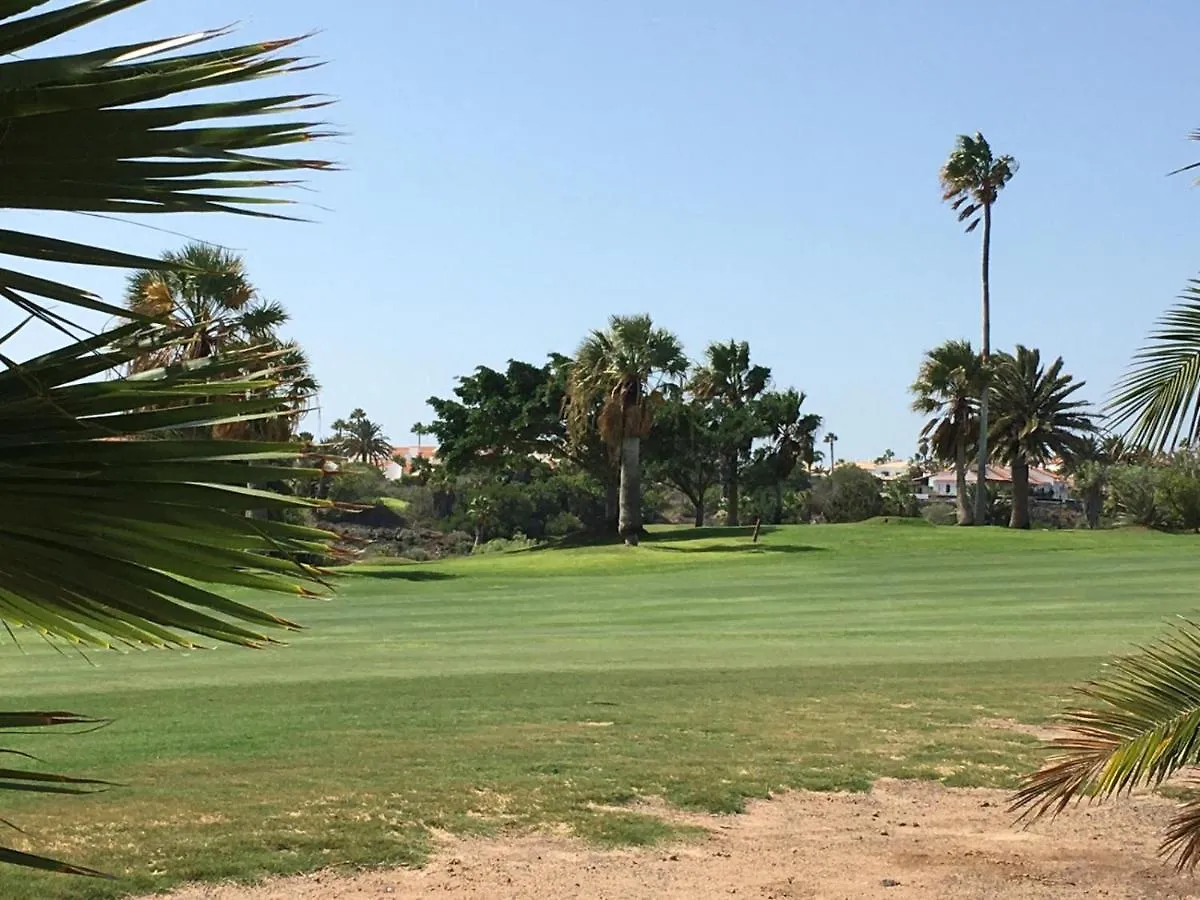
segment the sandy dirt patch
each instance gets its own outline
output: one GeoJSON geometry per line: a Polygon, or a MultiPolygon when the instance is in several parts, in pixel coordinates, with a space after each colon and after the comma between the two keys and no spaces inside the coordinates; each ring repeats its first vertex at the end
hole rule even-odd
{"type": "Polygon", "coordinates": [[[172,900],[362,900],[445,897],[467,900],[589,900],[751,898],[755,900],[832,900],[942,898],[953,900],[1025,900],[1029,898],[1200,898],[1200,880],[1179,875],[1155,857],[1157,843],[1175,804],[1161,797],[1143,796],[1103,806],[1079,808],[1026,831],[1013,829],[1004,791],[947,788],[935,783],[880,780],[870,794],[829,794],[798,792],[751,804],[746,814],[728,817],[693,815],[653,809],[673,820],[706,828],[710,834],[693,842],[649,849],[601,851],[564,836],[537,834],[497,839],[446,839],[425,868],[345,875],[330,872],[269,882],[254,888],[218,886],[188,888],[171,895],[172,900]]]}

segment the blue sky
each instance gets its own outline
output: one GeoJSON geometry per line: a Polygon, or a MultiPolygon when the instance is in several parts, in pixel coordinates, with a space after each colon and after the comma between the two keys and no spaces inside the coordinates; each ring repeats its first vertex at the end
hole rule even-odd
{"type": "MultiPolygon", "coordinates": [[[[326,148],[347,170],[313,179],[311,194],[297,195],[318,224],[280,225],[211,217],[154,220],[155,224],[243,251],[256,283],[294,315],[290,333],[309,349],[321,381],[324,424],[360,405],[399,443],[430,414],[423,401],[475,366],[569,351],[612,312],[647,312],[680,335],[694,357],[713,339],[744,338],[782,386],[796,385],[840,437],[839,457],[911,452],[919,422],[907,409],[907,389],[924,350],[952,336],[978,340],[978,235],[966,236],[940,201],[935,173],[958,132],[982,130],[998,151],[1015,154],[1023,167],[996,209],[993,255],[994,346],[1036,345],[1088,381],[1087,396],[1102,400],[1145,333],[1199,266],[1200,197],[1186,178],[1165,173],[1200,156],[1185,136],[1200,123],[1191,43],[1200,31],[1200,6],[1177,0],[1141,4],[1016,0],[1000,6],[920,0],[824,3],[777,0],[433,0],[371,4],[306,0],[156,0],[81,32],[79,43],[116,42],[237,21],[252,39],[318,29],[307,50],[330,64],[293,85],[330,93],[340,101],[328,114],[347,136],[326,148]]],[[[154,254],[183,239],[127,224],[39,215],[34,228],[154,254]]],[[[115,298],[123,282],[115,273],[82,271],[73,280],[115,298]]]]}

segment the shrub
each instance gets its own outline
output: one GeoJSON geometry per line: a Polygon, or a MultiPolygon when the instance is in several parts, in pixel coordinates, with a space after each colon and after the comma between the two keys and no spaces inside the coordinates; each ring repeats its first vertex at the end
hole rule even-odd
{"type": "Polygon", "coordinates": [[[474,548],[474,553],[492,553],[507,552],[532,549],[540,545],[538,541],[530,538],[518,531],[510,538],[495,538],[481,544],[474,548]]]}
{"type": "Polygon", "coordinates": [[[816,509],[827,521],[838,523],[861,521],[882,514],[884,503],[881,494],[881,482],[868,472],[853,465],[843,465],[817,484],[813,491],[813,502],[816,509]]]}
{"type": "Polygon", "coordinates": [[[1173,528],[1200,532],[1200,459],[1192,451],[1181,451],[1173,456],[1169,464],[1158,472],[1156,500],[1165,523],[1173,528]]]}
{"type": "Polygon", "coordinates": [[[571,512],[563,511],[550,517],[545,524],[545,532],[547,536],[559,538],[584,531],[584,525],[581,519],[571,512]]]}
{"type": "Polygon", "coordinates": [[[1159,527],[1164,524],[1164,516],[1159,507],[1159,471],[1149,466],[1125,464],[1112,467],[1109,474],[1110,505],[1115,518],[1122,523],[1150,527],[1159,527]]]}
{"type": "Polygon", "coordinates": [[[926,504],[921,511],[921,516],[932,524],[940,526],[948,526],[957,524],[957,515],[955,507],[949,503],[936,501],[926,504]]]}

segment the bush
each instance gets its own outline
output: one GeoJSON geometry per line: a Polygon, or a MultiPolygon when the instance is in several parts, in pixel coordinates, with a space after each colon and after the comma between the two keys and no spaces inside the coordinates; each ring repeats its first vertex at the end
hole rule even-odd
{"type": "Polygon", "coordinates": [[[584,531],[584,525],[581,519],[571,512],[564,511],[555,514],[546,521],[545,528],[546,536],[559,538],[584,531]]]}
{"type": "Polygon", "coordinates": [[[951,526],[957,524],[957,513],[954,505],[939,501],[934,501],[925,505],[921,510],[921,516],[932,524],[940,526],[951,526]]]}
{"type": "Polygon", "coordinates": [[[1124,524],[1139,525],[1152,528],[1161,527],[1164,523],[1164,516],[1159,507],[1159,471],[1149,466],[1131,465],[1118,465],[1111,469],[1109,475],[1109,499],[1112,513],[1116,519],[1124,524]]]}
{"type": "Polygon", "coordinates": [[[474,548],[474,553],[482,554],[506,552],[531,549],[541,545],[538,541],[530,538],[518,531],[510,538],[495,538],[481,544],[474,548]]]}
{"type": "Polygon", "coordinates": [[[840,523],[861,521],[882,514],[884,505],[881,493],[881,482],[868,472],[853,465],[843,465],[818,483],[813,490],[813,503],[817,512],[829,522],[840,523]]]}
{"type": "Polygon", "coordinates": [[[1173,528],[1191,531],[1200,531],[1200,457],[1191,451],[1185,450],[1175,454],[1168,465],[1158,472],[1156,500],[1166,524],[1173,528]]]}

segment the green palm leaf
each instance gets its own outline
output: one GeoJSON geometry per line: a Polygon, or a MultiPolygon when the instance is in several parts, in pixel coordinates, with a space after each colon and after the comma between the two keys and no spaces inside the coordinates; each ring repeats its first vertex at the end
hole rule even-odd
{"type": "MultiPolygon", "coordinates": [[[[330,168],[329,162],[272,152],[331,134],[305,114],[327,102],[311,95],[289,94],[219,102],[144,106],[193,89],[242,84],[311,67],[312,63],[289,52],[298,38],[187,52],[228,35],[222,28],[70,55],[10,60],[0,64],[0,116],[5,122],[5,178],[0,186],[0,207],[103,213],[205,212],[218,211],[279,217],[269,207],[287,200],[262,192],[291,184],[280,172],[330,168]]],[[[17,54],[146,0],[88,0],[29,15],[33,10],[51,3],[0,2],[0,54],[17,54]]],[[[43,260],[143,269],[163,269],[166,262],[20,232],[0,231],[0,254],[43,260]]],[[[128,314],[84,290],[0,267],[0,295],[44,320],[61,321],[44,307],[44,301],[62,302],[112,315],[128,314]]]]}
{"type": "MultiPolygon", "coordinates": [[[[1074,801],[1087,797],[1101,800],[1130,791],[1139,786],[1156,786],[1182,769],[1200,762],[1200,626],[1185,621],[1163,638],[1134,654],[1116,661],[1106,676],[1079,689],[1093,704],[1068,712],[1061,720],[1067,732],[1050,743],[1055,753],[1040,770],[1029,777],[1014,799],[1013,808],[1030,820],[1059,813],[1074,801]]],[[[1178,866],[1191,869],[1200,861],[1200,800],[1184,805],[1169,826],[1162,851],[1175,856],[1178,866]]]]}
{"type": "Polygon", "coordinates": [[[1136,354],[1128,372],[1117,386],[1108,405],[1108,412],[1115,428],[1125,428],[1127,441],[1135,446],[1155,451],[1172,449],[1181,442],[1191,442],[1200,436],[1200,280],[1192,280],[1181,296],[1178,303],[1163,316],[1145,347],[1136,354]]]}

